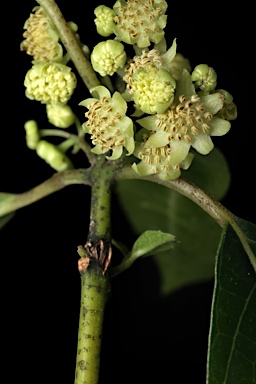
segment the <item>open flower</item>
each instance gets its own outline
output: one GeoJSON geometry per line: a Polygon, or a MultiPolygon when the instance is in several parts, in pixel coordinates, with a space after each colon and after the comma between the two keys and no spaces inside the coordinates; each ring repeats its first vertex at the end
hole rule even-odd
{"type": "Polygon", "coordinates": [[[221,136],[227,133],[231,127],[230,122],[217,116],[218,111],[223,107],[224,101],[224,96],[218,92],[199,97],[196,93],[189,72],[184,69],[181,77],[178,81],[174,101],[168,109],[164,113],[150,116],[137,120],[141,126],[153,132],[145,144],[145,148],[156,148],[165,146],[169,144],[172,150],[172,154],[177,164],[183,161],[187,156],[191,147],[201,154],[205,155],[209,153],[214,147],[211,136],[221,136]]]}
{"type": "MultiPolygon", "coordinates": [[[[158,174],[159,178],[163,180],[173,180],[178,178],[181,174],[181,169],[188,169],[193,159],[194,155],[190,153],[187,156],[182,162],[178,163],[175,157],[175,153],[172,152],[172,148],[170,144],[161,147],[151,148],[147,148],[146,145],[147,141],[150,136],[150,133],[146,134],[144,132],[143,137],[143,141],[138,141],[135,146],[134,155],[141,160],[138,164],[134,163],[132,167],[137,174],[145,176],[145,175],[158,174]]],[[[144,130],[142,129],[137,135],[137,138],[144,130]]]]}
{"type": "Polygon", "coordinates": [[[107,159],[114,160],[120,158],[123,152],[123,147],[128,151],[127,155],[132,155],[135,146],[133,124],[132,120],[126,116],[127,105],[125,101],[119,93],[115,92],[112,97],[108,89],[103,86],[98,86],[90,91],[98,94],[99,98],[89,98],[83,101],[78,104],[89,108],[85,115],[89,120],[82,125],[85,132],[91,134],[92,143],[94,146],[92,152],[100,155],[111,152],[111,156],[106,156],[107,159]]]}
{"type": "Polygon", "coordinates": [[[27,72],[24,83],[26,90],[25,95],[30,99],[39,101],[44,104],[53,103],[61,103],[65,104],[69,100],[73,93],[77,83],[75,74],[71,70],[71,68],[62,64],[58,63],[37,63],[27,72]]]}
{"type": "Polygon", "coordinates": [[[113,40],[108,40],[99,43],[95,46],[92,52],[91,57],[91,62],[94,70],[102,76],[110,75],[111,76],[116,72],[118,68],[122,68],[126,61],[126,55],[123,44],[117,41],[113,40]]]}
{"type": "Polygon", "coordinates": [[[21,44],[20,47],[22,51],[26,51],[27,54],[33,56],[34,60],[42,61],[46,62],[49,61],[53,61],[57,62],[62,60],[63,52],[62,46],[58,43],[59,37],[57,30],[51,20],[46,16],[42,7],[36,6],[30,16],[26,21],[24,25],[25,32],[23,34],[24,39],[21,44]]]}
{"type": "Polygon", "coordinates": [[[163,0],[128,0],[127,2],[123,0],[117,0],[113,8],[116,14],[114,20],[116,24],[113,30],[118,39],[128,44],[137,44],[138,47],[143,48],[150,46],[151,42],[158,43],[164,36],[164,28],[166,27],[167,17],[165,14],[167,7],[167,2],[163,0]]]}

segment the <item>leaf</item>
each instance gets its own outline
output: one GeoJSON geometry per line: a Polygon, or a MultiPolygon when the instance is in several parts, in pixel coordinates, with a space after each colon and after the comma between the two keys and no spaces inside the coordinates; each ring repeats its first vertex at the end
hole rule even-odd
{"type": "Polygon", "coordinates": [[[131,253],[133,257],[137,258],[143,256],[147,256],[161,252],[167,249],[173,248],[175,240],[174,236],[168,233],[161,232],[160,230],[154,231],[156,230],[147,230],[139,236],[139,237],[135,242],[132,248],[132,252],[131,253]]]}
{"type": "Polygon", "coordinates": [[[113,268],[111,272],[111,277],[115,276],[119,274],[130,267],[138,258],[147,256],[168,250],[174,247],[175,240],[176,240],[174,236],[168,233],[164,233],[158,230],[147,230],[139,236],[139,237],[135,242],[132,248],[131,252],[127,251],[125,255],[123,252],[125,249],[120,242],[114,242],[115,245],[120,249],[124,255],[122,262],[118,266],[113,268]]]}
{"type": "Polygon", "coordinates": [[[0,218],[0,229],[2,229],[14,216],[15,212],[14,212],[7,214],[1,217],[0,218]]]}
{"type": "MultiPolygon", "coordinates": [[[[214,220],[192,201],[172,190],[152,182],[140,180],[122,180],[117,183],[116,190],[120,203],[129,222],[137,235],[147,230],[160,230],[166,233],[172,233],[177,239],[178,243],[173,251],[160,253],[154,260],[160,275],[162,294],[168,294],[187,285],[208,280],[214,276],[215,255],[217,251],[221,230],[214,220]]],[[[215,148],[210,155],[204,156],[195,156],[191,170],[184,173],[188,178],[217,199],[222,198],[228,190],[230,179],[227,165],[223,155],[215,148]]]]}
{"type": "Polygon", "coordinates": [[[230,186],[231,177],[230,172],[227,161],[224,156],[218,148],[213,148],[215,149],[205,156],[201,155],[194,151],[194,158],[190,167],[190,168],[182,173],[182,177],[183,177],[192,182],[196,185],[200,187],[217,200],[223,199],[227,192],[230,186]]]}
{"type": "MultiPolygon", "coordinates": [[[[209,340],[209,344],[207,370],[207,384],[256,384],[256,378],[256,275],[246,253],[233,229],[229,225],[223,232],[217,257],[216,264],[216,271],[209,340]]],[[[239,218],[238,223],[243,230],[254,253],[256,254],[256,225],[239,218]]]]}

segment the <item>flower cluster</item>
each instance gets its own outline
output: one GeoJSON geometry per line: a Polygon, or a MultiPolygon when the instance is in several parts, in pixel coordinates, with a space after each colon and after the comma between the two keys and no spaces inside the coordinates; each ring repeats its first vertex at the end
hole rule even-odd
{"type": "Polygon", "coordinates": [[[98,33],[105,37],[115,33],[118,40],[122,41],[128,44],[137,44],[138,47],[143,48],[148,47],[152,43],[150,42],[157,43],[164,37],[164,28],[166,27],[167,17],[165,14],[167,7],[167,2],[163,0],[146,0],[142,1],[134,0],[117,0],[112,9],[102,5],[95,9],[95,13],[96,17],[95,22],[98,33]]]}
{"type": "MultiPolygon", "coordinates": [[[[73,124],[76,118],[72,110],[67,104],[72,95],[77,84],[76,76],[66,64],[70,56],[63,56],[63,50],[57,29],[51,20],[44,11],[43,7],[35,6],[24,25],[25,32],[23,34],[24,39],[21,43],[20,48],[33,58],[31,69],[27,72],[24,82],[26,96],[30,99],[38,101],[46,105],[46,111],[49,122],[59,128],[67,128],[73,124]]],[[[60,145],[54,145],[41,138],[41,132],[38,128],[36,121],[30,120],[25,123],[24,127],[26,132],[26,141],[29,148],[36,151],[37,155],[47,162],[51,167],[57,171],[61,171],[72,168],[74,166],[65,153],[72,144],[68,139],[60,145]]],[[[75,23],[70,22],[69,26],[74,33],[78,29],[75,23]]]]}
{"type": "Polygon", "coordinates": [[[226,134],[229,130],[231,125],[227,118],[223,118],[219,113],[223,108],[225,104],[225,100],[223,92],[214,92],[200,95],[196,93],[195,87],[192,81],[192,77],[186,69],[184,69],[181,77],[177,82],[177,86],[173,103],[168,107],[164,113],[145,117],[137,120],[137,122],[143,129],[148,131],[148,135],[146,135],[141,143],[137,145],[135,155],[142,161],[137,165],[133,165],[134,170],[141,175],[146,175],[155,173],[159,173],[159,177],[166,179],[171,179],[179,177],[180,173],[180,168],[187,169],[192,160],[190,149],[193,148],[199,153],[205,155],[209,153],[214,147],[211,136],[220,136],[226,134]],[[166,156],[162,155],[166,152],[166,156]]]}

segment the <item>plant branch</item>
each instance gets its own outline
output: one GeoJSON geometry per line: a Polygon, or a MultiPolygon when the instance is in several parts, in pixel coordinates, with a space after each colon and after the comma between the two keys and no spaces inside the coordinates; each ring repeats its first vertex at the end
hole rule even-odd
{"type": "Polygon", "coordinates": [[[211,197],[205,192],[195,185],[188,181],[182,178],[170,181],[162,180],[156,175],[142,176],[138,175],[130,166],[127,166],[117,172],[116,177],[117,180],[128,179],[137,179],[149,181],[162,185],[171,189],[179,193],[188,198],[194,202],[198,205],[205,211],[223,228],[228,220],[227,218],[230,214],[228,210],[217,201],[211,197]]]}
{"type": "Polygon", "coordinates": [[[75,184],[79,184],[90,185],[89,174],[89,169],[75,169],[73,170],[69,170],[62,172],[56,173],[49,179],[45,181],[41,184],[35,187],[30,190],[23,193],[17,194],[1,194],[5,197],[0,203],[0,217],[24,207],[29,205],[55,192],[60,190],[69,185],[75,184]]]}
{"type": "Polygon", "coordinates": [[[77,350],[75,384],[97,384],[99,375],[101,339],[104,310],[107,300],[109,296],[110,288],[109,276],[107,271],[111,258],[111,199],[112,187],[115,171],[119,163],[114,161],[107,161],[104,156],[97,156],[97,160],[92,168],[91,175],[91,202],[90,225],[86,243],[81,254],[81,246],[79,246],[81,259],[80,260],[81,264],[85,263],[86,258],[90,260],[89,265],[85,270],[81,272],[81,301],[78,340],[77,350]]]}
{"type": "Polygon", "coordinates": [[[69,54],[71,59],[75,66],[84,83],[87,87],[89,91],[94,87],[100,85],[100,82],[97,77],[90,63],[85,56],[76,39],[74,34],[68,25],[63,15],[55,1],[51,0],[36,0],[39,5],[42,6],[47,15],[50,17],[58,32],[61,40],[66,49],[69,54]]]}
{"type": "Polygon", "coordinates": [[[199,206],[207,213],[223,228],[229,223],[236,233],[242,244],[256,273],[256,259],[254,254],[245,235],[237,223],[233,214],[219,202],[191,182],[187,181],[181,177],[175,180],[170,181],[162,180],[156,175],[142,176],[138,175],[130,166],[126,166],[118,171],[116,174],[116,180],[129,179],[137,179],[149,181],[162,185],[173,190],[190,199],[199,206]]]}

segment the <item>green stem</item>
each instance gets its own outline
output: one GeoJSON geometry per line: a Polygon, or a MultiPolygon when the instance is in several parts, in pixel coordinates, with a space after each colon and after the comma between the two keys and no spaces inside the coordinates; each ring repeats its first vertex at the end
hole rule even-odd
{"type": "Polygon", "coordinates": [[[97,77],[90,63],[85,56],[74,34],[68,25],[55,1],[51,0],[36,0],[39,5],[42,6],[47,15],[50,17],[58,32],[61,40],[66,49],[69,54],[71,59],[75,66],[84,83],[87,87],[89,91],[94,87],[100,85],[100,82],[97,77]]]}
{"type": "Polygon", "coordinates": [[[91,185],[89,178],[89,173],[90,169],[75,169],[62,172],[56,173],[49,179],[37,186],[28,191],[19,194],[3,193],[4,198],[1,204],[1,192],[0,195],[0,217],[24,207],[29,205],[51,194],[60,190],[69,185],[78,184],[91,185]]]}
{"type": "Polygon", "coordinates": [[[113,178],[113,172],[114,170],[112,162],[106,162],[106,161],[104,156],[98,156],[97,161],[91,173],[91,182],[92,186],[91,191],[91,205],[90,224],[88,237],[87,241],[94,244],[103,239],[109,243],[111,239],[111,190],[113,178]]]}
{"type": "Polygon", "coordinates": [[[90,263],[88,269],[81,272],[81,301],[77,352],[76,367],[75,384],[98,384],[100,361],[101,338],[105,304],[109,295],[110,288],[109,277],[106,272],[111,255],[111,200],[112,184],[117,163],[113,161],[107,161],[104,156],[97,156],[97,160],[91,170],[91,204],[90,223],[84,255],[80,252],[81,257],[90,257],[90,263]]]}
{"type": "Polygon", "coordinates": [[[96,261],[92,260],[89,267],[86,271],[81,273],[81,300],[79,326],[78,336],[77,357],[75,380],[75,384],[97,384],[99,375],[102,328],[104,315],[104,310],[109,294],[109,281],[101,272],[96,261]]]}

